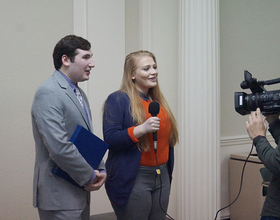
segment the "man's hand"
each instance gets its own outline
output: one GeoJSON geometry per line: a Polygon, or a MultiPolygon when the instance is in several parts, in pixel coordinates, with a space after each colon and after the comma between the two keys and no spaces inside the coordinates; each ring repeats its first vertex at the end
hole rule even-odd
{"type": "Polygon", "coordinates": [[[104,183],[106,179],[107,175],[106,173],[101,173],[97,170],[95,170],[96,176],[94,180],[90,183],[88,183],[84,185],[84,189],[87,191],[92,191],[99,190],[102,186],[104,183]]]}
{"type": "Polygon", "coordinates": [[[267,126],[265,121],[265,117],[263,117],[261,113],[259,108],[257,108],[256,112],[252,112],[250,116],[249,114],[249,118],[247,122],[246,120],[246,128],[250,138],[253,140],[256,137],[260,135],[262,136],[266,136],[267,126]]]}

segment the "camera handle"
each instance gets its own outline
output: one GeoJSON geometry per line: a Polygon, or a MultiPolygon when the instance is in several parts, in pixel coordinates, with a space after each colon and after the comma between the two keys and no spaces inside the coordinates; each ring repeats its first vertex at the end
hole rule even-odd
{"type": "Polygon", "coordinates": [[[280,83],[280,78],[278,78],[274,79],[265,81],[265,85],[270,85],[280,83]]]}
{"type": "Polygon", "coordinates": [[[249,71],[245,70],[244,73],[244,77],[245,79],[240,85],[242,89],[246,89],[250,88],[250,89],[254,95],[255,94],[259,92],[262,92],[267,91],[264,87],[264,85],[270,85],[280,83],[280,78],[264,81],[257,81],[257,79],[256,78],[252,78],[252,74],[249,71]]]}

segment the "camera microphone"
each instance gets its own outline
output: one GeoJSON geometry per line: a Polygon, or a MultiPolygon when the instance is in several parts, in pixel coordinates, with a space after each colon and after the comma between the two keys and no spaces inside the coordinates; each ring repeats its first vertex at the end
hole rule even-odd
{"type": "MultiPolygon", "coordinates": [[[[160,107],[158,102],[152,102],[149,104],[149,108],[148,110],[149,112],[152,116],[153,117],[157,116],[158,112],[159,114],[160,107]]],[[[157,149],[157,131],[153,132],[154,150],[156,151],[157,149]]]]}

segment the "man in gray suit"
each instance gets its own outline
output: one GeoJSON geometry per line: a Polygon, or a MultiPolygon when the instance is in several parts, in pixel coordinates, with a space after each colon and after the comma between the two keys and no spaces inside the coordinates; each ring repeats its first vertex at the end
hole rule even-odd
{"type": "Polygon", "coordinates": [[[35,94],[31,111],[32,118],[33,134],[35,142],[36,156],[35,161],[33,191],[33,205],[38,208],[39,215],[41,220],[89,220],[90,191],[99,190],[107,177],[103,160],[95,171],[84,159],[73,144],[69,140],[77,126],[80,125],[92,132],[91,112],[87,98],[84,92],[78,87],[78,83],[89,79],[90,71],[95,65],[92,59],[91,44],[86,40],[80,37],[73,35],[68,35],[60,40],[55,46],[53,54],[54,65],[56,70],[50,78],[40,85],[35,94]],[[84,189],[78,187],[53,174],[52,170],[56,164],[66,172],[84,189]]]}

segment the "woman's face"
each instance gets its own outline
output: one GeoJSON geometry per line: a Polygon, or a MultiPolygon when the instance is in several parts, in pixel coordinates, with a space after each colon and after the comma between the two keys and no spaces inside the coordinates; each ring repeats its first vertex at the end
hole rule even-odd
{"type": "Polygon", "coordinates": [[[137,67],[135,72],[132,78],[134,80],[134,84],[137,90],[140,92],[147,94],[149,89],[152,88],[154,88],[157,84],[157,80],[158,72],[156,64],[151,56],[144,56],[136,63],[137,67]]]}

